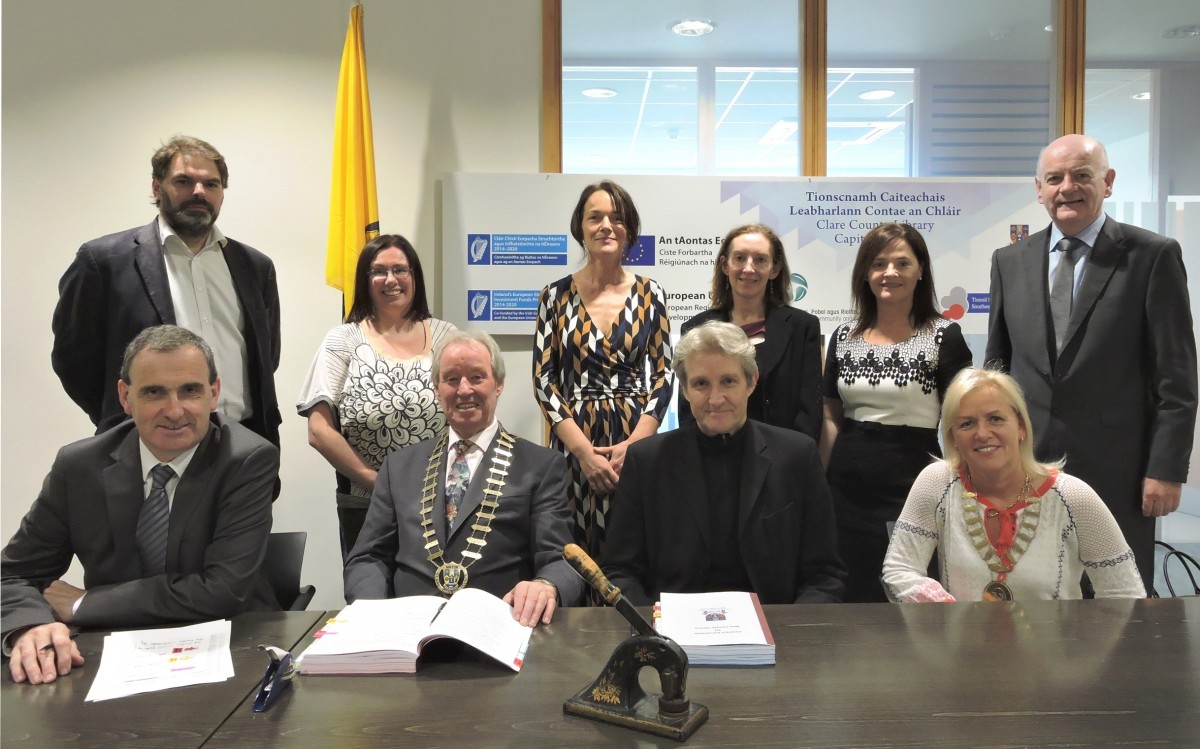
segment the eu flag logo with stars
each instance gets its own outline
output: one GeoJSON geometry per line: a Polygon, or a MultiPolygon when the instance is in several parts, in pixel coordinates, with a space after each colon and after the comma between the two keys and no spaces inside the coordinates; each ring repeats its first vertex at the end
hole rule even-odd
{"type": "Polygon", "coordinates": [[[655,235],[640,235],[636,243],[629,247],[624,260],[624,265],[641,266],[653,266],[655,263],[655,249],[656,239],[655,235]]]}

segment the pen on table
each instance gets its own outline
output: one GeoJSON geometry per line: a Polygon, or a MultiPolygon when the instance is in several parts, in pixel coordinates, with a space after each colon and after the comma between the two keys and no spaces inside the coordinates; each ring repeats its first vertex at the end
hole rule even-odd
{"type": "MultiPolygon", "coordinates": [[[[53,642],[51,642],[39,648],[39,651],[44,652],[53,650],[55,646],[53,642]]],[[[75,640],[78,636],[79,632],[71,632],[69,636],[69,640],[75,640]]]]}

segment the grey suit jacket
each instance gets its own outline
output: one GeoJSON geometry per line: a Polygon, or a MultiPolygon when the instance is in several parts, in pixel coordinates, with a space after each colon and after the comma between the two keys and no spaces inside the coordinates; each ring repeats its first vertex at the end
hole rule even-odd
{"type": "Polygon", "coordinates": [[[1107,218],[1091,251],[1073,308],[1062,353],[1055,356],[1048,304],[1047,262],[1050,228],[995,252],[992,259],[991,304],[986,360],[1000,362],[1022,384],[1030,412],[1037,455],[1041,460],[1067,457],[1066,470],[1090,484],[1109,505],[1139,558],[1146,552],[1130,537],[1128,522],[1148,522],[1152,539],[1153,521],[1141,517],[1141,479],[1145,476],[1172,481],[1186,481],[1197,409],[1196,353],[1186,276],[1180,246],[1175,240],[1107,218]]]}
{"type": "Polygon", "coordinates": [[[178,483],[171,505],[165,573],[145,578],[134,534],[144,497],[137,432],[132,421],[61,449],[38,497],[1,556],[3,631],[56,621],[52,610],[40,592],[65,572],[76,554],[83,565],[86,592],[73,622],[85,627],[136,627],[224,618],[249,610],[278,610],[278,605],[265,576],[260,574],[271,526],[271,493],[278,473],[279,453],[275,447],[238,424],[223,423],[215,413],[208,432],[178,483]]]}
{"type": "MultiPolygon", "coordinates": [[[[817,453],[816,442],[798,432],[749,420],[740,497],[728,499],[738,503],[738,540],[748,579],[763,604],[839,602],[842,598],[846,571],[836,551],[836,532],[832,500],[817,453]]],[[[694,422],[676,430],[649,437],[630,446],[620,478],[608,527],[604,571],[635,605],[653,604],[662,592],[711,592],[708,576],[709,560],[725,551],[713,545],[702,457],[697,439],[698,429],[694,422]]]]}
{"type": "MultiPolygon", "coordinates": [[[[126,418],[118,399],[116,387],[125,346],[146,327],[176,322],[156,220],[148,225],[92,240],[83,245],[59,282],[60,298],[53,316],[52,365],[68,395],[88,414],[100,434],[126,418]]],[[[245,425],[278,446],[278,426],[281,420],[274,383],[281,347],[279,298],[273,264],[267,256],[230,238],[222,251],[231,274],[243,318],[243,330],[247,347],[246,363],[253,413],[245,425]]]]}
{"type": "MultiPolygon", "coordinates": [[[[566,492],[566,461],[560,453],[517,438],[504,488],[480,559],[468,567],[468,585],[502,597],[521,581],[541,577],[557,585],[562,606],[577,604],[584,583],[561,557],[562,548],[572,540],[566,492]]],[[[422,484],[431,454],[439,440],[431,439],[397,450],[387,457],[380,470],[362,531],[348,557],[344,573],[345,596],[349,603],[359,598],[376,599],[414,595],[439,595],[433,581],[434,566],[428,561],[420,521],[422,484]]],[[[473,476],[459,513],[461,518],[447,544],[444,532],[444,476],[439,478],[432,515],[446,561],[460,562],[474,516],[480,504],[488,470],[496,444],[495,440],[473,476]]]]}

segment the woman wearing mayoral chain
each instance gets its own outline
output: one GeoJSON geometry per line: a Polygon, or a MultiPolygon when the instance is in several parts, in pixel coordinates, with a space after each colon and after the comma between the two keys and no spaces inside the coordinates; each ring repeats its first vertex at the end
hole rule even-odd
{"type": "Polygon", "coordinates": [[[987,600],[1079,599],[1081,574],[1087,572],[1098,598],[1146,597],[1133,554],[1106,505],[1087,484],[1059,470],[1061,463],[1042,464],[1034,460],[1028,411],[1020,387],[1009,375],[989,370],[965,369],[956,376],[944,396],[942,429],[946,458],[926,467],[916,479],[897,523],[883,566],[883,581],[891,599],[899,602],[987,600]],[[940,581],[928,578],[926,568],[935,549],[939,555],[940,581]]]}

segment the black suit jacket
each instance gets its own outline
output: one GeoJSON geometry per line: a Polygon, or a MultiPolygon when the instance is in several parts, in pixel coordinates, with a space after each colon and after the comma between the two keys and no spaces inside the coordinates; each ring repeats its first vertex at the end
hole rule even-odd
{"type": "Polygon", "coordinates": [[[1022,385],[1029,408],[1037,455],[1042,460],[1066,457],[1065,470],[1087,482],[1108,504],[1145,572],[1153,562],[1153,520],[1141,515],[1141,481],[1143,477],[1186,482],[1197,409],[1196,352],[1185,271],[1179,244],[1175,240],[1107,218],[1088,259],[1073,308],[1062,353],[1056,357],[1048,304],[1049,227],[1020,242],[993,253],[987,361],[1000,361],[1022,385]]]}
{"type": "MultiPolygon", "coordinates": [[[[753,419],[806,434],[815,440],[819,439],[822,417],[820,322],[818,318],[807,312],[788,306],[769,308],[766,319],[766,336],[762,345],[756,347],[756,359],[759,369],[759,382],[756,388],[761,391],[763,414],[749,414],[753,419]]],[[[718,310],[708,310],[693,317],[682,325],[681,334],[713,320],[729,322],[729,314],[718,310]]],[[[694,423],[694,418],[680,382],[678,408],[680,424],[694,423]]]]}
{"type": "Polygon", "coordinates": [[[54,622],[56,617],[40,591],[67,571],[74,555],[83,565],[86,594],[76,613],[74,624],[90,627],[118,628],[226,618],[248,610],[278,610],[278,604],[264,575],[260,574],[271,526],[271,493],[278,474],[279,452],[274,446],[238,424],[224,423],[215,413],[208,432],[177,485],[170,511],[165,574],[144,578],[135,532],[144,497],[138,430],[131,421],[61,449],[38,497],[0,557],[4,633],[17,628],[54,622]]]}
{"type": "MultiPolygon", "coordinates": [[[[816,443],[804,434],[749,420],[741,495],[737,500],[739,544],[750,583],[764,604],[828,602],[841,601],[846,571],[836,552],[836,532],[831,497],[817,453],[816,443]]],[[[605,572],[630,600],[639,605],[653,604],[662,592],[710,592],[705,576],[709,558],[723,551],[711,546],[704,473],[695,423],[636,442],[628,450],[612,508],[607,537],[605,572]]]]}
{"type": "MultiPolygon", "coordinates": [[[[86,412],[100,433],[125,419],[116,388],[125,346],[146,327],[176,322],[156,220],[145,226],[95,239],[83,245],[59,282],[60,298],[53,317],[52,365],[68,395],[86,412]]],[[[245,425],[278,446],[280,417],[273,375],[279,364],[281,342],[279,299],[274,267],[269,257],[230,238],[222,251],[230,271],[243,316],[252,414],[245,425]]]]}
{"type": "MultiPolygon", "coordinates": [[[[556,584],[562,605],[576,604],[582,591],[582,580],[562,558],[562,548],[572,540],[566,489],[566,463],[562,454],[517,438],[502,494],[481,557],[468,567],[468,584],[502,598],[519,582],[539,577],[556,584]]],[[[391,453],[381,466],[362,531],[348,557],[344,571],[346,600],[351,602],[359,598],[376,599],[414,595],[439,595],[433,581],[434,568],[427,558],[420,520],[422,486],[431,453],[440,440],[431,438],[391,453]]],[[[496,443],[495,439],[475,472],[458,513],[461,519],[447,541],[443,530],[445,521],[444,474],[438,478],[432,516],[445,561],[459,562],[482,497],[496,443]]]]}

